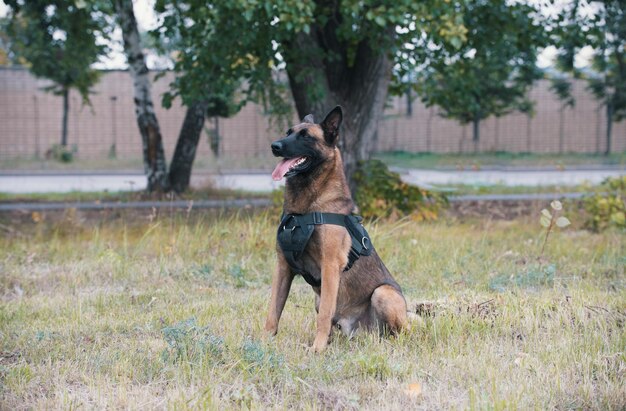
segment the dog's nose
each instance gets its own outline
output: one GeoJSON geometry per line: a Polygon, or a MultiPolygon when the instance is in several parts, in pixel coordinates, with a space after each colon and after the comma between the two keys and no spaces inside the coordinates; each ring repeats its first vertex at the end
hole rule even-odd
{"type": "Polygon", "coordinates": [[[273,153],[276,154],[281,152],[283,148],[283,143],[279,141],[278,141],[271,143],[271,148],[273,153]]]}

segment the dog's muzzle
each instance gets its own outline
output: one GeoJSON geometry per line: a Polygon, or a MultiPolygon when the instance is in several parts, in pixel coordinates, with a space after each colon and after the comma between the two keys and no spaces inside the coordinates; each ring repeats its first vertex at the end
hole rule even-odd
{"type": "Polygon", "coordinates": [[[282,152],[284,147],[284,144],[280,141],[276,141],[271,144],[271,147],[273,155],[278,157],[281,156],[282,156],[282,152]]]}

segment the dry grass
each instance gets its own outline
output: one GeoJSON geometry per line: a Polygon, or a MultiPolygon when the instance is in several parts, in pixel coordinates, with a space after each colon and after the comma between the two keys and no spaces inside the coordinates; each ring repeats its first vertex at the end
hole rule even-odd
{"type": "Polygon", "coordinates": [[[626,405],[626,331],[625,241],[623,232],[593,234],[573,229],[553,235],[542,261],[535,260],[543,238],[536,220],[416,223],[383,221],[367,225],[380,253],[404,289],[412,310],[420,314],[407,332],[394,339],[380,340],[368,334],[349,340],[336,334],[327,352],[316,356],[306,351],[314,336],[315,320],[312,293],[302,279],[296,281],[276,338],[267,339],[262,331],[274,261],[274,214],[164,216],[124,214],[97,223],[71,212],[60,219],[14,226],[4,220],[0,249],[0,409],[119,408],[144,409],[165,408],[190,409],[273,408],[338,409],[624,409],[626,405]]]}

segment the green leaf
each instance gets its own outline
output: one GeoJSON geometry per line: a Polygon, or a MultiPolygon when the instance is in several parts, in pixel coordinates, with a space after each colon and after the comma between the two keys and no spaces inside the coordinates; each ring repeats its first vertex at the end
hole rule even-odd
{"type": "Polygon", "coordinates": [[[562,203],[560,201],[556,200],[553,200],[550,205],[552,209],[557,210],[562,210],[562,203]]]}
{"type": "Polygon", "coordinates": [[[552,218],[552,214],[546,209],[542,209],[541,214],[546,217],[551,219],[552,218]]]}
{"type": "Polygon", "coordinates": [[[566,217],[562,216],[556,220],[556,225],[561,228],[563,228],[568,226],[572,223],[566,217]]]}
{"type": "Polygon", "coordinates": [[[452,37],[450,40],[451,45],[456,49],[460,49],[461,48],[463,44],[462,40],[458,37],[452,37]]]}
{"type": "Polygon", "coordinates": [[[543,227],[548,228],[550,225],[551,221],[552,220],[544,215],[542,215],[540,219],[540,223],[543,227]]]}

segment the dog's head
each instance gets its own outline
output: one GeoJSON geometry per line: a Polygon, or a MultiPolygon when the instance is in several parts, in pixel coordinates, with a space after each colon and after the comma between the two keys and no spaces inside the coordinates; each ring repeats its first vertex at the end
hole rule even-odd
{"type": "Polygon", "coordinates": [[[273,179],[278,181],[284,177],[288,178],[298,175],[306,175],[312,173],[324,163],[335,158],[339,130],[343,117],[342,108],[337,106],[327,114],[324,120],[320,124],[315,123],[312,115],[307,115],[300,124],[294,126],[287,131],[285,137],[272,143],[271,147],[273,155],[284,158],[276,167],[272,174],[273,179]]]}

